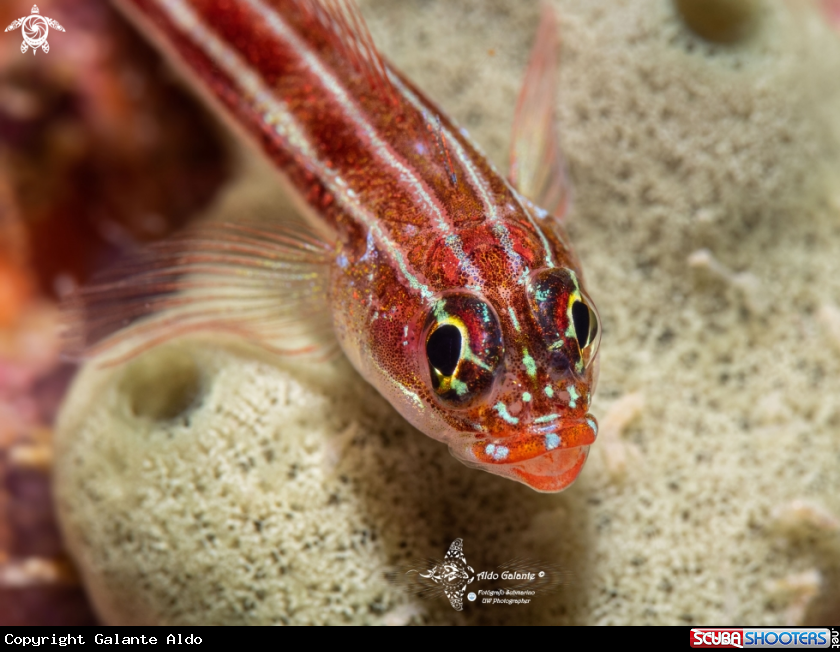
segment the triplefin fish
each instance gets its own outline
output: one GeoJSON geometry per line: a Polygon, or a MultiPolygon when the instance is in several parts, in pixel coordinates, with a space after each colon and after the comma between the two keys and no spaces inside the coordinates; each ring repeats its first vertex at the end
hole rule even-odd
{"type": "Polygon", "coordinates": [[[545,8],[516,113],[510,180],[500,175],[467,135],[378,53],[354,3],[342,1],[286,0],[123,0],[118,4],[172,59],[215,107],[270,158],[302,201],[309,227],[247,222],[196,227],[176,239],[160,243],[115,272],[115,278],[81,290],[69,303],[72,341],[83,351],[115,350],[130,341],[129,354],[182,333],[206,329],[234,332],[283,353],[289,331],[308,317],[327,326],[358,372],[419,430],[448,445],[453,455],[464,463],[547,492],[564,490],[579,475],[598,428],[588,411],[597,376],[600,323],[563,225],[569,190],[554,121],[557,32],[553,13],[545,8]]]}

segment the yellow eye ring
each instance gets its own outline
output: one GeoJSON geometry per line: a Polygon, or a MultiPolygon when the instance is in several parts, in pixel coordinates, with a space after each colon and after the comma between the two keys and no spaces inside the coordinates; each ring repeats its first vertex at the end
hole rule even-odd
{"type": "MultiPolygon", "coordinates": [[[[458,389],[457,372],[468,348],[468,332],[463,322],[456,317],[447,317],[430,330],[426,340],[426,353],[436,390],[440,394],[445,393],[453,389],[458,389]]],[[[462,392],[467,388],[463,387],[462,392]]]]}
{"type": "Polygon", "coordinates": [[[573,293],[569,299],[568,315],[571,332],[578,345],[581,358],[586,366],[592,361],[600,340],[600,318],[591,301],[581,294],[573,293]]]}

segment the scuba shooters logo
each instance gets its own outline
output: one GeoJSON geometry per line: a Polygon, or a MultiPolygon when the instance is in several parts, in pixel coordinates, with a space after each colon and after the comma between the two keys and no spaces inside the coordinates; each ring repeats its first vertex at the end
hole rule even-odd
{"type": "Polygon", "coordinates": [[[825,628],[789,627],[791,628],[692,628],[690,634],[690,647],[695,648],[781,648],[785,649],[830,648],[840,648],[840,640],[837,627],[825,628]]]}
{"type": "Polygon", "coordinates": [[[429,559],[415,560],[411,565],[388,573],[388,579],[420,597],[445,597],[456,611],[464,610],[464,596],[470,602],[486,605],[528,605],[536,595],[546,593],[568,583],[571,574],[552,564],[521,558],[512,559],[490,570],[476,572],[465,557],[463,539],[458,538],[451,543],[443,559],[429,559]],[[499,587],[498,582],[506,583],[499,587]]]}

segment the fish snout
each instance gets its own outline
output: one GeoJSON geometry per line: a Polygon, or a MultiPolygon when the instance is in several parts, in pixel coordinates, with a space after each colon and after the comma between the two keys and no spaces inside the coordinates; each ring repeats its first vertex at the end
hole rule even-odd
{"type": "Polygon", "coordinates": [[[452,448],[453,454],[468,465],[521,482],[540,492],[558,492],[570,486],[580,473],[587,458],[590,445],[594,443],[597,435],[597,422],[590,414],[583,418],[545,426],[535,423],[523,429],[512,429],[509,435],[474,441],[463,449],[463,454],[459,455],[457,450],[452,448]]]}

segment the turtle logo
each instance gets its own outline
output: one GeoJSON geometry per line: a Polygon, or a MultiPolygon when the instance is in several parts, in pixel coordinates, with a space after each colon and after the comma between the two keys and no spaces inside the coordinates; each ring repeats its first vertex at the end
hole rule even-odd
{"type": "Polygon", "coordinates": [[[432,568],[424,573],[419,573],[420,576],[431,580],[442,587],[453,608],[458,611],[463,610],[463,599],[466,588],[475,579],[473,568],[467,564],[463,551],[463,540],[459,538],[452,542],[442,562],[438,563],[432,568]]]}
{"type": "Polygon", "coordinates": [[[22,17],[12,22],[4,31],[9,32],[22,26],[23,41],[21,45],[21,52],[26,53],[29,48],[32,48],[33,56],[40,47],[47,54],[49,51],[49,45],[47,41],[47,37],[50,27],[58,30],[64,33],[65,30],[58,22],[53,19],[41,16],[37,5],[34,5],[29,16],[22,17]]]}

